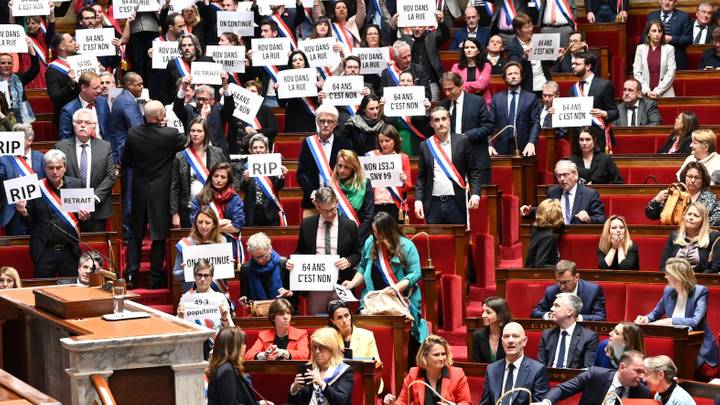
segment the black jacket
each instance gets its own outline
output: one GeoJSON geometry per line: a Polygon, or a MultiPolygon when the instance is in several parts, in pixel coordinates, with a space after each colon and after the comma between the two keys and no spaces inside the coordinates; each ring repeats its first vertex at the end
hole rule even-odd
{"type": "Polygon", "coordinates": [[[474,330],[472,340],[472,361],[483,363],[490,363],[505,358],[505,354],[501,340],[498,344],[495,360],[491,359],[491,349],[489,339],[490,332],[488,327],[483,328],[475,331],[474,330]]]}
{"type": "MultiPolygon", "coordinates": [[[[354,222],[339,215],[338,231],[337,254],[342,258],[346,258],[350,263],[350,268],[339,272],[338,283],[343,281],[352,279],[355,272],[355,266],[360,262],[362,245],[359,239],[357,227],[354,222]]],[[[319,214],[302,219],[300,226],[295,254],[316,254],[316,243],[318,228],[320,220],[319,214]]]]}
{"type": "MultiPolygon", "coordinates": [[[[310,194],[320,186],[319,172],[306,138],[302,142],[296,175],[298,183],[303,191],[302,208],[315,208],[310,199],[310,194]]],[[[337,152],[342,149],[351,149],[351,144],[347,140],[334,134],[330,156],[327,156],[331,171],[334,167],[337,159],[337,152]]]]}
{"type": "MultiPolygon", "coordinates": [[[[720,272],[720,246],[715,246],[715,250],[711,248],[720,236],[720,232],[714,230],[710,232],[708,246],[704,248],[698,248],[699,254],[699,262],[698,266],[694,268],[695,273],[716,273],[720,272]],[[710,256],[711,250],[712,250],[712,256],[710,256]]],[[[675,257],[682,246],[674,242],[679,231],[673,231],[669,236],[664,248],[660,264],[660,270],[664,272],[665,270],[665,264],[668,259],[672,257],[675,257]]]]}
{"type": "Polygon", "coordinates": [[[208,405],[224,405],[228,404],[239,405],[255,405],[257,403],[251,389],[249,380],[245,377],[236,375],[232,367],[229,363],[225,363],[216,369],[215,375],[209,380],[208,389],[208,405]]]}
{"type": "Polygon", "coordinates": [[[598,263],[598,269],[625,270],[639,270],[639,258],[638,247],[636,243],[633,243],[629,249],[625,253],[625,259],[621,262],[618,263],[618,258],[616,253],[612,265],[608,266],[605,260],[606,253],[602,252],[598,247],[597,253],[598,263]]]}
{"type": "MultiPolygon", "coordinates": [[[[240,188],[243,192],[244,196],[245,222],[245,226],[256,226],[256,220],[255,215],[258,209],[257,204],[257,192],[259,191],[256,186],[256,179],[250,178],[246,181],[241,179],[240,188]]],[[[263,199],[262,210],[267,220],[279,219],[279,207],[263,193],[263,199]]],[[[270,177],[276,193],[284,187],[285,179],[277,176],[270,177]]],[[[279,198],[279,195],[275,195],[279,198]]]]}
{"type": "Polygon", "coordinates": [[[526,256],[525,263],[525,268],[550,268],[555,266],[560,259],[557,241],[558,236],[551,228],[543,228],[533,227],[529,245],[526,256]]]}
{"type": "Polygon", "coordinates": [[[579,178],[585,180],[585,184],[623,184],[624,181],[616,165],[610,156],[601,152],[594,152],[592,160],[589,169],[585,167],[583,159],[581,155],[574,154],[568,159],[577,165],[579,178]]]}
{"type": "MultiPolygon", "coordinates": [[[[325,405],[346,405],[351,403],[354,379],[352,366],[348,368],[336,381],[331,384],[327,384],[325,389],[322,393],[326,400],[325,405]]],[[[295,395],[289,394],[288,403],[294,405],[309,405],[312,398],[313,392],[313,384],[308,384],[303,386],[295,395]]]]}

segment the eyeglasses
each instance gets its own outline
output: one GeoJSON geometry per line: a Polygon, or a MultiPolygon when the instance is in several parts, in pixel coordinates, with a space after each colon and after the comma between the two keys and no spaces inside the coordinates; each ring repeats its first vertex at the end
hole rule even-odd
{"type": "Polygon", "coordinates": [[[338,121],[334,120],[319,120],[321,119],[317,120],[318,124],[323,125],[331,125],[336,123],[338,121]]]}
{"type": "Polygon", "coordinates": [[[555,283],[560,286],[570,286],[575,281],[573,280],[556,280],[555,283]]]}
{"type": "Polygon", "coordinates": [[[97,124],[93,122],[86,120],[77,120],[73,121],[75,124],[89,126],[94,126],[97,124]]]}
{"type": "Polygon", "coordinates": [[[207,273],[203,273],[205,274],[195,274],[195,278],[199,280],[206,279],[204,278],[211,279],[212,277],[212,275],[207,273]]]}
{"type": "Polygon", "coordinates": [[[337,213],[338,210],[337,207],[332,207],[334,208],[326,209],[322,209],[318,208],[318,211],[321,213],[328,214],[337,213]]]}

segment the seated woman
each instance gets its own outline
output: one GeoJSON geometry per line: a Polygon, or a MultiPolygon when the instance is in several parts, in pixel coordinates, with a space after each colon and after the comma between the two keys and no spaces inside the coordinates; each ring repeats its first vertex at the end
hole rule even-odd
{"type": "Polygon", "coordinates": [[[691,330],[705,332],[702,345],[699,351],[696,363],[696,377],[705,382],[717,374],[718,358],[718,352],[716,336],[710,328],[707,321],[708,288],[698,284],[691,263],[684,259],[678,258],[669,258],[665,266],[666,278],[668,283],[663,292],[662,297],[658,302],[653,311],[646,315],[637,317],[635,323],[642,325],[646,324],[687,327],[691,330]]]}
{"type": "Polygon", "coordinates": [[[397,404],[397,405],[446,403],[450,401],[458,405],[471,405],[470,391],[467,379],[462,368],[453,367],[452,354],[448,342],[440,336],[430,335],[424,341],[416,357],[417,366],[410,369],[404,380],[402,390],[396,399],[392,394],[387,394],[382,404],[387,405],[397,404]],[[410,385],[417,381],[423,381],[433,387],[440,387],[440,392],[430,390],[423,384],[416,384],[410,385]],[[431,399],[427,396],[433,395],[431,399]]]}
{"type": "Polygon", "coordinates": [[[697,203],[693,203],[687,208],[679,229],[671,233],[666,243],[660,263],[660,270],[665,272],[665,262],[670,258],[683,258],[689,262],[696,273],[718,273],[720,269],[720,250],[712,249],[716,241],[720,236],[720,232],[710,229],[707,211],[704,205],[697,203]]]}
{"type": "Polygon", "coordinates": [[[642,91],[643,95],[652,99],[663,97],[675,97],[673,83],[676,69],[675,50],[673,45],[666,43],[666,35],[664,23],[659,20],[653,20],[646,26],[644,34],[647,43],[637,45],[633,67],[633,75],[642,85],[642,91]]]}
{"type": "Polygon", "coordinates": [[[711,177],[711,184],[720,184],[716,179],[715,171],[720,170],[720,155],[716,152],[717,148],[717,142],[716,135],[711,129],[698,129],[691,134],[691,155],[686,158],[681,167],[677,172],[678,180],[683,181],[680,177],[683,168],[691,161],[698,161],[704,165],[711,177]]]}
{"type": "MultiPolygon", "coordinates": [[[[215,212],[209,207],[203,207],[195,216],[190,234],[189,236],[182,239],[175,245],[177,250],[175,262],[173,269],[173,275],[176,280],[185,280],[184,272],[185,264],[183,256],[183,251],[185,247],[190,246],[207,244],[224,243],[226,242],[225,238],[219,233],[219,221],[215,212]]],[[[189,289],[191,284],[186,287],[189,289]]]]}
{"type": "Polygon", "coordinates": [[[529,246],[526,254],[525,265],[526,268],[533,268],[554,267],[560,259],[557,243],[557,233],[562,230],[564,226],[564,222],[562,210],[559,200],[553,199],[546,199],[541,202],[537,208],[535,221],[532,228],[529,246]]]}
{"type": "Polygon", "coordinates": [[[247,242],[247,248],[251,259],[243,265],[240,275],[241,283],[241,296],[240,301],[245,303],[249,300],[255,301],[260,300],[271,300],[277,298],[287,298],[294,308],[298,303],[289,287],[289,273],[286,267],[287,259],[281,256],[273,250],[270,238],[264,233],[259,232],[250,236],[247,242]]]}
{"type": "Polygon", "coordinates": [[[594,365],[610,369],[617,369],[621,355],[626,351],[635,350],[645,354],[644,345],[644,335],[641,328],[637,325],[631,322],[620,322],[609,333],[609,338],[604,340],[599,344],[596,358],[594,365]]]}
{"type": "Polygon", "coordinates": [[[595,127],[583,127],[579,131],[575,145],[575,153],[568,158],[578,167],[578,175],[580,183],[589,185],[594,184],[623,184],[624,182],[616,165],[610,155],[604,153],[598,149],[595,141],[595,137],[593,133],[595,127]]]}
{"type": "Polygon", "coordinates": [[[598,269],[625,270],[639,270],[639,259],[638,246],[631,240],[630,235],[625,218],[618,215],[611,215],[605,222],[597,251],[598,265],[598,269]]]}
{"type": "MultiPolygon", "coordinates": [[[[704,165],[698,162],[689,162],[682,170],[680,176],[687,191],[690,195],[691,201],[704,205],[708,213],[711,226],[720,226],[720,202],[715,194],[710,189],[711,178],[704,165]]],[[[669,194],[668,189],[660,191],[647,205],[645,209],[646,216],[651,219],[660,219],[661,215],[669,194]]]]}
{"type": "MultiPolygon", "coordinates": [[[[245,165],[239,188],[244,194],[245,226],[278,226],[287,224],[279,197],[279,191],[285,186],[285,180],[288,170],[284,165],[281,165],[281,176],[267,176],[262,179],[257,177],[251,178],[247,165],[245,165]]],[[[270,153],[268,138],[261,134],[254,134],[249,142],[249,154],[263,154],[270,153]]]]}
{"type": "Polygon", "coordinates": [[[5,289],[22,288],[22,283],[18,271],[14,267],[8,266],[0,267],[0,289],[5,289]]]}
{"type": "Polygon", "coordinates": [[[472,360],[481,363],[490,363],[505,358],[505,354],[501,341],[502,331],[505,325],[511,321],[512,317],[506,301],[502,297],[487,297],[483,302],[483,312],[481,316],[483,324],[483,328],[473,332],[472,343],[472,360]]]}
{"type": "Polygon", "coordinates": [[[674,122],[672,130],[665,144],[659,149],[657,153],[669,154],[673,153],[688,154],[691,152],[690,145],[692,139],[691,135],[695,130],[699,129],[699,124],[696,115],[691,111],[684,111],[679,113],[674,122]]]}
{"type": "Polygon", "coordinates": [[[453,64],[451,71],[459,75],[463,80],[463,91],[469,93],[478,95],[484,98],[487,105],[489,106],[492,97],[489,86],[492,69],[492,65],[487,59],[482,49],[481,43],[474,38],[468,38],[463,43],[463,49],[460,55],[460,62],[453,64]]]}
{"type": "Polygon", "coordinates": [[[504,47],[503,40],[500,35],[493,35],[489,40],[486,49],[487,53],[486,58],[491,66],[491,75],[501,75],[503,72],[503,68],[508,61],[503,55],[504,47]]]}
{"type": "Polygon", "coordinates": [[[677,378],[678,368],[670,357],[661,354],[660,356],[648,357],[644,359],[645,372],[645,376],[644,380],[650,391],[655,392],[654,400],[658,401],[663,405],[695,405],[696,403],[690,394],[678,384],[677,378]]]}
{"type": "Polygon", "coordinates": [[[379,97],[374,94],[370,94],[363,97],[356,113],[345,122],[343,130],[343,137],[350,141],[354,152],[361,156],[372,150],[376,149],[376,138],[386,124],[383,120],[379,97]]]}
{"type": "Polygon", "coordinates": [[[303,360],[308,359],[309,353],[308,335],[306,330],[298,329],[290,325],[293,309],[292,304],[287,300],[283,298],[277,298],[270,306],[268,312],[268,319],[273,326],[273,329],[263,330],[258,334],[258,338],[253,345],[244,356],[246,360],[303,360]]]}
{"type": "Polygon", "coordinates": [[[314,332],[311,339],[312,349],[312,356],[308,364],[302,365],[290,388],[288,403],[294,405],[322,404],[327,405],[350,405],[354,385],[353,368],[347,364],[343,362],[343,343],[339,333],[333,328],[325,327],[319,329],[314,332]]]}
{"type": "Polygon", "coordinates": [[[368,236],[370,232],[370,224],[372,220],[374,212],[374,196],[373,189],[370,184],[370,180],[365,178],[363,170],[356,153],[351,150],[343,149],[338,152],[336,164],[331,176],[331,181],[338,186],[334,188],[338,193],[338,208],[340,213],[352,220],[358,225],[359,240],[364,241],[368,236]],[[347,210],[343,208],[346,204],[347,210]]]}
{"type": "Polygon", "coordinates": [[[400,152],[401,142],[400,135],[393,125],[388,124],[377,134],[377,150],[374,154],[387,155],[399,154],[402,166],[402,171],[400,174],[400,180],[404,182],[401,187],[378,187],[374,188],[374,201],[375,205],[374,209],[376,213],[381,211],[386,212],[401,223],[408,219],[407,194],[413,187],[411,176],[411,166],[409,158],[405,153],[400,152]]]}

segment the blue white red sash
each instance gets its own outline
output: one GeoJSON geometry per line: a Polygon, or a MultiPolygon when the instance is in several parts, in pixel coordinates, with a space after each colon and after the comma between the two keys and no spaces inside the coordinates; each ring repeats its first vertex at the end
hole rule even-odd
{"type": "Polygon", "coordinates": [[[176,249],[180,254],[184,253],[184,249],[186,248],[194,245],[191,238],[189,237],[185,237],[178,241],[176,245],[176,249]]]}
{"type": "Polygon", "coordinates": [[[277,206],[279,213],[280,225],[284,227],[287,226],[287,221],[284,209],[278,197],[272,182],[268,176],[263,176],[257,177],[255,179],[258,185],[263,192],[263,194],[277,206]]]}
{"type": "MultiPolygon", "coordinates": [[[[610,133],[611,129],[611,125],[606,123],[602,117],[591,116],[592,122],[593,124],[598,126],[603,129],[605,136],[605,153],[612,154],[612,146],[610,133]]],[[[579,81],[571,87],[571,94],[577,97],[585,97],[584,92],[579,81]]]]}
{"type": "Polygon", "coordinates": [[[338,199],[338,207],[343,215],[347,218],[353,221],[359,227],[361,223],[360,219],[355,210],[350,203],[347,197],[337,181],[330,184],[338,199]]]}
{"type": "Polygon", "coordinates": [[[40,33],[41,31],[43,35],[47,34],[47,26],[44,18],[42,17],[38,17],[39,19],[39,27],[40,33]]]}
{"type": "Polygon", "coordinates": [[[427,138],[420,130],[413,125],[411,121],[411,117],[407,116],[403,117],[398,117],[398,118],[401,122],[409,131],[422,140],[426,140],[427,138]]]}
{"type": "MultiPolygon", "coordinates": [[[[230,238],[233,245],[234,255],[236,259],[241,265],[244,261],[244,250],[240,239],[240,235],[238,234],[223,233],[226,237],[230,238]]],[[[212,201],[208,205],[216,214],[218,217],[218,219],[225,219],[224,214],[222,210],[212,201]]]]}
{"type": "MultiPolygon", "coordinates": [[[[555,4],[558,9],[563,16],[576,28],[577,27],[573,13],[567,0],[555,0],[555,4]]],[[[535,1],[539,6],[538,0],[535,1]]]]}
{"type": "MultiPolygon", "coordinates": [[[[260,122],[256,116],[253,120],[253,122],[248,123],[251,127],[258,131],[262,129],[262,126],[260,122]]],[[[274,147],[274,144],[273,145],[274,147]]]]}
{"type": "Polygon", "coordinates": [[[303,102],[304,106],[309,113],[314,116],[316,115],[316,108],[315,104],[310,97],[303,97],[299,99],[303,102]]]}
{"type": "Polygon", "coordinates": [[[61,200],[57,193],[52,188],[49,183],[47,178],[40,180],[39,183],[43,198],[51,208],[66,224],[73,228],[78,236],[80,235],[79,227],[79,223],[74,213],[66,212],[62,209],[61,200]]]}
{"type": "Polygon", "coordinates": [[[23,156],[10,156],[13,166],[23,175],[19,177],[31,175],[35,173],[30,164],[23,156]]]}
{"type": "Polygon", "coordinates": [[[398,69],[394,63],[389,66],[388,67],[388,72],[391,79],[395,84],[395,86],[399,86],[400,85],[400,81],[399,77],[402,72],[398,69]]]}
{"type": "Polygon", "coordinates": [[[624,9],[623,4],[623,0],[617,0],[617,3],[616,10],[618,14],[624,9]]]}
{"type": "Polygon", "coordinates": [[[32,49],[33,48],[34,49],[39,60],[43,65],[47,66],[48,62],[47,63],[47,58],[45,50],[40,45],[34,37],[28,36],[29,39],[30,37],[32,49]]]}
{"type": "Polygon", "coordinates": [[[335,35],[336,39],[348,47],[352,52],[354,44],[354,40],[352,34],[347,31],[343,23],[333,23],[332,28],[335,35]]]}
{"type": "Polygon", "coordinates": [[[283,37],[290,39],[291,46],[293,50],[298,48],[297,43],[293,34],[292,31],[279,14],[273,13],[270,17],[271,21],[272,20],[277,24],[279,33],[283,37]]]}
{"type": "Polygon", "coordinates": [[[191,74],[191,69],[189,65],[181,58],[175,58],[174,62],[180,75],[180,77],[185,77],[191,74]]]}
{"type": "Polygon", "coordinates": [[[228,78],[230,83],[233,83],[239,86],[241,85],[241,81],[237,73],[228,72],[228,78]]]}
{"type": "Polygon", "coordinates": [[[431,136],[426,143],[430,151],[434,158],[435,163],[438,164],[447,177],[454,182],[460,187],[464,189],[468,189],[463,178],[459,173],[455,166],[442,148],[438,139],[437,136],[431,136]]]}
{"type": "Polygon", "coordinates": [[[224,214],[222,210],[213,202],[215,201],[211,201],[208,205],[216,214],[218,217],[218,219],[224,219],[224,214]]]}
{"type": "Polygon", "coordinates": [[[68,62],[63,60],[57,59],[53,60],[48,66],[48,68],[52,68],[60,72],[65,75],[68,75],[68,73],[71,69],[71,68],[68,62]]]}
{"type": "Polygon", "coordinates": [[[277,83],[278,81],[278,77],[279,71],[277,67],[273,65],[271,66],[263,66],[263,68],[268,74],[273,81],[277,83]]]}
{"type": "Polygon", "coordinates": [[[517,13],[514,5],[513,0],[502,0],[502,10],[507,20],[505,21],[509,24],[512,24],[513,19],[517,16],[517,13]]]}
{"type": "MultiPolygon", "coordinates": [[[[394,202],[398,209],[403,210],[406,203],[406,198],[403,198],[403,193],[395,186],[385,186],[391,196],[394,202]]],[[[376,150],[374,150],[367,152],[366,156],[382,156],[380,152],[376,150]]]]}
{"type": "Polygon", "coordinates": [[[330,182],[332,171],[330,167],[328,158],[325,153],[318,135],[313,135],[306,138],[307,143],[316,165],[325,185],[331,185],[331,180],[330,182]]]}
{"type": "Polygon", "coordinates": [[[183,150],[183,154],[191,168],[198,178],[199,181],[204,185],[206,182],[209,175],[209,171],[207,167],[202,160],[191,147],[187,147],[187,148],[183,150]]]}
{"type": "Polygon", "coordinates": [[[329,370],[326,373],[327,376],[323,378],[324,382],[329,385],[332,385],[335,381],[339,379],[349,367],[346,363],[342,362],[336,366],[335,370],[329,370]]]}
{"type": "Polygon", "coordinates": [[[377,265],[381,277],[389,287],[394,288],[399,282],[392,269],[387,248],[382,242],[377,250],[377,265]]]}
{"type": "Polygon", "coordinates": [[[487,0],[484,2],[485,8],[489,16],[492,17],[494,14],[494,5],[492,2],[492,0],[487,0]]]}

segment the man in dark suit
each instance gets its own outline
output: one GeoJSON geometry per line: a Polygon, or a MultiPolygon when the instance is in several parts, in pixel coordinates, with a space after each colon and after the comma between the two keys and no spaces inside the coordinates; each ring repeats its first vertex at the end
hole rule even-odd
{"type": "Polygon", "coordinates": [[[166,83],[162,91],[158,95],[158,99],[165,105],[171,103],[174,99],[176,92],[176,87],[179,79],[190,74],[191,65],[193,61],[214,62],[213,58],[202,54],[202,50],[199,39],[194,34],[187,34],[180,39],[179,44],[180,57],[168,61],[165,72],[166,83]]]}
{"type": "MultiPolygon", "coordinates": [[[[661,21],[665,27],[665,36],[666,42],[674,46],[675,52],[676,66],[677,70],[685,70],[687,67],[687,58],[686,47],[693,43],[693,25],[689,14],[675,8],[676,0],[660,0],[660,10],[656,10],[649,13],[647,17],[645,26],[648,26],[651,21],[656,20],[661,21]]],[[[646,42],[645,38],[642,42],[646,42]]]]}
{"type": "Polygon", "coordinates": [[[439,104],[450,112],[450,132],[454,134],[462,134],[466,136],[472,145],[473,157],[475,164],[480,172],[480,181],[482,185],[490,184],[491,179],[490,168],[490,159],[488,151],[488,137],[493,133],[493,123],[489,120],[485,100],[477,95],[463,92],[463,80],[459,75],[453,72],[445,72],[440,81],[441,90],[446,98],[439,104]]]}
{"type": "Polygon", "coordinates": [[[401,35],[400,40],[408,43],[411,47],[412,63],[423,66],[431,89],[431,101],[438,101],[440,97],[439,84],[438,82],[445,69],[439,58],[439,50],[442,44],[446,42],[450,37],[449,27],[443,18],[443,14],[440,10],[435,12],[438,24],[437,29],[429,31],[427,27],[413,27],[410,35],[401,35]]]}
{"type": "Polygon", "coordinates": [[[151,255],[150,288],[162,288],[167,280],[163,273],[163,260],[165,256],[165,243],[168,236],[171,223],[170,206],[170,187],[173,161],[175,154],[184,149],[187,138],[175,129],[162,126],[166,115],[165,107],[158,101],[153,100],[146,104],[144,109],[146,124],[129,129],[122,161],[122,165],[133,169],[132,198],[132,206],[130,216],[130,237],[128,242],[127,263],[125,274],[129,289],[136,287],[140,261],[141,247],[146,227],[149,221],[152,242],[151,255]]]}
{"type": "Polygon", "coordinates": [[[567,260],[561,260],[556,264],[555,273],[555,284],[547,287],[543,298],[531,312],[531,318],[541,318],[546,320],[551,319],[551,308],[558,294],[563,293],[573,293],[582,299],[582,309],[578,316],[578,320],[583,321],[602,321],[606,320],[606,310],[604,293],[601,287],[594,283],[587,281],[581,279],[574,262],[567,260]]]}
{"type": "Polygon", "coordinates": [[[425,92],[426,98],[431,99],[432,97],[430,86],[428,79],[427,73],[422,64],[413,63],[411,46],[405,41],[398,40],[392,45],[393,59],[393,63],[381,72],[381,84],[379,96],[382,96],[384,87],[400,86],[399,79],[400,73],[409,70],[412,74],[416,85],[425,87],[425,92]]]}
{"type": "Polygon", "coordinates": [[[616,18],[618,14],[624,23],[627,19],[627,13],[630,8],[630,0],[622,0],[622,2],[603,0],[586,0],[585,3],[586,15],[588,22],[592,24],[597,23],[616,23],[616,18]]]}
{"type": "Polygon", "coordinates": [[[557,326],[543,331],[538,350],[538,360],[548,367],[577,369],[590,367],[594,364],[598,347],[598,336],[594,331],[585,328],[577,323],[577,319],[581,312],[583,304],[581,298],[572,293],[558,293],[551,309],[551,316],[557,326]]]}
{"type": "MultiPolygon", "coordinates": [[[[339,259],[335,264],[339,271],[337,284],[353,279],[355,266],[359,263],[361,255],[361,243],[356,225],[352,220],[338,215],[337,197],[330,187],[321,187],[315,191],[314,202],[319,214],[304,218],[300,226],[297,245],[295,252],[297,254],[324,255],[333,254],[339,255],[339,259]]],[[[335,291],[329,292],[309,292],[308,297],[308,309],[310,314],[314,315],[326,312],[328,302],[335,298],[335,291]]],[[[295,264],[288,260],[287,269],[292,272],[295,264]]]]}
{"type": "Polygon", "coordinates": [[[465,25],[457,30],[454,36],[449,49],[452,50],[462,50],[462,46],[465,40],[469,38],[475,38],[480,44],[485,45],[487,44],[489,37],[489,25],[492,15],[489,15],[485,6],[479,9],[469,4],[464,11],[465,25]]]}
{"type": "Polygon", "coordinates": [[[303,191],[303,198],[302,202],[303,218],[317,214],[316,208],[312,201],[315,190],[322,185],[328,186],[329,179],[321,175],[319,164],[324,166],[323,156],[313,153],[309,143],[315,144],[319,143],[330,170],[329,176],[334,168],[339,150],[344,149],[351,149],[351,143],[343,137],[335,136],[333,132],[337,124],[338,112],[336,108],[322,103],[316,110],[317,122],[319,129],[317,136],[313,135],[305,139],[302,143],[296,176],[298,183],[303,191]]]}
{"type": "Polygon", "coordinates": [[[641,83],[634,78],[629,78],[624,82],[623,89],[623,102],[617,105],[619,116],[613,125],[624,126],[656,126],[661,124],[661,116],[655,100],[641,97],[642,93],[641,83]]]}
{"type": "MultiPolygon", "coordinates": [[[[558,83],[554,81],[548,81],[543,85],[542,92],[542,108],[540,114],[540,120],[541,128],[546,129],[553,128],[553,114],[556,112],[552,106],[555,98],[560,96],[559,87],[558,83]]],[[[555,128],[558,137],[562,139],[567,139],[568,132],[567,128],[555,128]]]]}
{"type": "MultiPolygon", "coordinates": [[[[520,387],[530,389],[533,398],[542,398],[547,394],[549,387],[549,382],[546,368],[543,364],[524,355],[524,350],[528,339],[522,326],[515,322],[511,322],[503,327],[501,344],[506,354],[505,358],[497,361],[489,365],[486,370],[484,382],[484,388],[480,405],[494,405],[503,394],[511,389],[520,387]]],[[[528,405],[532,401],[525,392],[516,392],[504,398],[502,404],[528,405]]]]}
{"type": "Polygon", "coordinates": [[[45,74],[48,94],[54,106],[54,113],[53,120],[57,125],[60,115],[60,110],[77,96],[80,89],[78,85],[75,81],[76,73],[71,70],[67,61],[67,56],[74,55],[79,47],[70,34],[66,33],[56,33],[52,38],[50,45],[50,49],[52,49],[55,60],[49,64],[45,74]]]}
{"type": "Polygon", "coordinates": [[[713,10],[713,5],[707,2],[704,2],[697,5],[695,17],[696,16],[695,20],[692,25],[693,31],[692,36],[693,40],[692,44],[709,44],[713,42],[712,37],[712,32],[718,26],[712,24],[713,10]]]}
{"type": "Polygon", "coordinates": [[[97,118],[98,127],[96,129],[96,135],[103,136],[107,136],[108,132],[107,122],[110,114],[107,99],[101,95],[100,78],[95,72],[85,72],[79,77],[80,92],[77,98],[74,99],[63,107],[60,113],[59,124],[59,140],[72,138],[74,136],[73,123],[73,114],[78,110],[82,108],[93,110],[97,118]]]}
{"type": "Polygon", "coordinates": [[[143,79],[139,74],[132,72],[128,72],[123,77],[123,89],[119,95],[113,100],[111,109],[108,120],[108,132],[103,137],[111,143],[114,159],[118,164],[120,161],[129,129],[137,126],[143,124],[143,117],[137,99],[141,96],[144,85],[143,79]]]}
{"type": "MultiPolygon", "coordinates": [[[[561,54],[557,62],[551,67],[551,72],[564,73],[574,73],[572,67],[572,61],[576,54],[588,51],[589,49],[586,40],[586,34],[582,31],[573,31],[569,37],[568,47],[561,50],[561,54]]],[[[598,72],[599,66],[593,66],[592,70],[596,74],[600,73],[598,72]]]]}
{"type": "Polygon", "coordinates": [[[82,108],[74,112],[72,120],[75,136],[56,143],[55,148],[64,152],[67,158],[67,175],[80,179],[83,188],[93,188],[96,199],[94,211],[87,220],[81,222],[80,227],[83,232],[101,232],[106,230],[106,222],[112,215],[112,190],[115,180],[115,164],[112,154],[111,145],[106,141],[95,137],[95,129],[97,125],[95,114],[90,109],[82,108]]]}
{"type": "Polygon", "coordinates": [[[521,65],[516,62],[510,62],[504,66],[503,77],[508,89],[507,91],[497,92],[492,99],[489,115],[496,131],[500,133],[495,142],[495,146],[488,149],[490,154],[514,155],[516,147],[525,156],[535,156],[535,144],[539,138],[540,124],[539,120],[541,107],[534,93],[521,89],[522,75],[521,65]]]}
{"type": "Polygon", "coordinates": [[[644,362],[644,355],[637,351],[631,350],[623,353],[620,357],[620,362],[616,371],[599,367],[591,367],[586,371],[567,381],[551,389],[540,404],[545,405],[551,405],[577,394],[582,394],[578,405],[595,405],[602,404],[607,395],[611,392],[622,398],[651,398],[649,390],[641,381],[645,373],[644,362]]]}
{"type": "Polygon", "coordinates": [[[481,185],[480,178],[480,171],[474,162],[470,142],[466,136],[461,134],[451,134],[450,127],[450,114],[444,107],[438,106],[431,111],[431,125],[436,134],[421,143],[418,167],[418,175],[415,194],[416,199],[414,208],[416,216],[420,219],[425,219],[427,224],[465,224],[467,220],[466,209],[474,209],[479,206],[481,185]],[[455,173],[459,174],[459,178],[454,177],[455,173]],[[470,181],[468,186],[465,181],[470,181]]]}
{"type": "Polygon", "coordinates": [[[173,111],[178,118],[189,131],[191,121],[197,117],[206,117],[208,124],[208,135],[211,143],[215,146],[220,148],[227,156],[229,153],[229,145],[225,135],[225,123],[232,121],[232,115],[234,108],[234,99],[231,97],[226,98],[224,104],[215,101],[215,89],[207,85],[200,85],[195,88],[195,104],[185,103],[185,95],[189,90],[191,78],[189,75],[182,78],[181,87],[176,96],[173,105],[173,111]]]}

